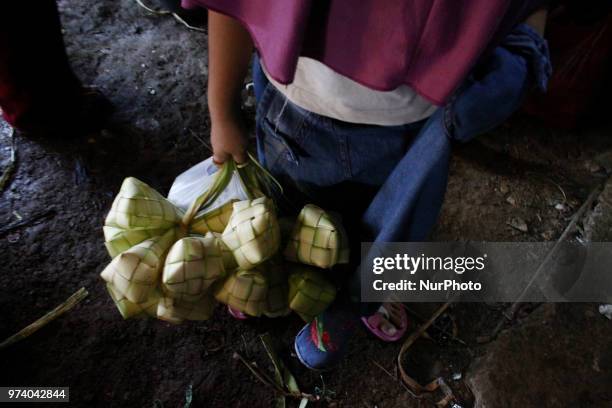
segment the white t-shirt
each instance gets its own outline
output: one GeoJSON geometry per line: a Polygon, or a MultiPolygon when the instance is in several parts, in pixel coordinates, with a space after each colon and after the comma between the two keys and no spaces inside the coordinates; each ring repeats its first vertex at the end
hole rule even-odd
{"type": "Polygon", "coordinates": [[[272,79],[264,69],[266,75],[272,84],[293,103],[309,111],[346,122],[387,126],[394,126],[412,123],[428,117],[435,111],[437,107],[419,95],[409,86],[403,85],[391,91],[377,91],[362,85],[338,73],[316,60],[304,57],[299,57],[294,79],[290,85],[283,85],[272,79]]]}

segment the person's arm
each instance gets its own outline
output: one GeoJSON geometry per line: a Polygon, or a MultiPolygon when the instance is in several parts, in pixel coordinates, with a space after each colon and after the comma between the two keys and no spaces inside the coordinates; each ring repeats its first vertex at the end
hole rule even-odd
{"type": "Polygon", "coordinates": [[[241,116],[241,92],[252,56],[253,44],[250,36],[246,29],[236,20],[216,12],[209,11],[208,18],[208,50],[209,54],[208,91],[208,104],[211,121],[211,143],[213,150],[213,160],[219,164],[224,162],[231,157],[239,163],[246,161],[246,150],[248,142],[248,137],[241,116]]]}

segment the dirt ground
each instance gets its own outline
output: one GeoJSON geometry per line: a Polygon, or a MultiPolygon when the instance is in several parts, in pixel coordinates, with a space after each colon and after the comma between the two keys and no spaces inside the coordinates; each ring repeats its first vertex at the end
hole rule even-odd
{"type": "MultiPolygon", "coordinates": [[[[132,0],[60,0],[68,52],[75,70],[85,83],[99,87],[118,108],[107,131],[78,141],[40,141],[16,135],[17,168],[0,198],[0,217],[3,227],[0,242],[0,339],[6,338],[60,303],[79,288],[85,286],[91,294],[79,306],[26,340],[0,352],[0,385],[69,386],[73,406],[118,407],[183,407],[187,388],[193,387],[193,407],[268,407],[273,405],[273,393],[256,380],[233,355],[236,351],[266,368],[270,368],[257,334],[270,332],[304,391],[325,394],[321,406],[350,407],[415,407],[419,405],[392,376],[400,344],[382,344],[361,330],[352,342],[349,358],[334,370],[321,374],[307,372],[292,355],[292,340],[302,324],[298,318],[233,320],[220,308],[211,321],[175,326],[155,320],[122,320],[98,276],[109,260],[103,245],[102,222],[124,177],[133,175],[165,193],[176,175],[208,156],[205,82],[207,71],[206,34],[186,30],[171,18],[147,14],[132,0]]],[[[523,241],[556,240],[589,193],[608,176],[595,159],[612,148],[610,126],[572,132],[551,130],[520,114],[493,132],[455,151],[446,201],[433,240],[460,240],[523,241]]],[[[450,310],[464,344],[447,340],[429,344],[430,365],[443,367],[448,375],[466,379],[482,407],[612,407],[612,323],[599,314],[594,304],[548,305],[528,308],[493,343],[479,344],[477,338],[488,335],[502,316],[504,305],[456,304],[450,310]]],[[[0,164],[4,167],[8,158],[9,127],[0,121],[0,164]]],[[[433,307],[409,306],[425,317],[433,307]]]]}

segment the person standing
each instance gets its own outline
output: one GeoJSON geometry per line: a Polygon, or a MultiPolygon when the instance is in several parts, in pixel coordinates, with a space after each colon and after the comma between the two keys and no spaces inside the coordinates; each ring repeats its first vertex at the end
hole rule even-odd
{"type": "MultiPolygon", "coordinates": [[[[257,101],[256,134],[259,160],[281,182],[298,209],[305,201],[342,214],[351,241],[352,264],[356,273],[346,284],[352,305],[368,330],[383,341],[397,341],[407,329],[405,312],[399,304],[374,305],[360,302],[359,277],[359,241],[379,243],[426,240],[437,219],[445,194],[452,144],[467,141],[503,122],[519,107],[526,93],[533,88],[544,90],[551,70],[547,45],[542,35],[547,13],[544,0],[469,0],[458,2],[433,2],[429,0],[349,1],[183,0],[183,5],[209,7],[209,66],[208,91],[213,159],[220,164],[231,158],[239,163],[245,161],[248,139],[240,112],[240,91],[255,49],[253,76],[257,101]]],[[[294,343],[297,356],[308,369],[323,369],[340,360],[357,318],[348,307],[338,301],[299,332],[294,343]]]]}

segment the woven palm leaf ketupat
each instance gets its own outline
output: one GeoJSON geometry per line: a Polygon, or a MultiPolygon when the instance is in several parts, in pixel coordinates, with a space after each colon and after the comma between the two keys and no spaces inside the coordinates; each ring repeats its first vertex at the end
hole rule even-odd
{"type": "Polygon", "coordinates": [[[272,200],[266,197],[260,197],[253,200],[244,200],[233,204],[233,211],[228,224],[222,236],[223,241],[233,253],[239,268],[245,270],[252,269],[268,259],[277,252],[280,244],[280,231],[274,207],[272,200]]]}
{"type": "Polygon", "coordinates": [[[280,260],[275,257],[271,260],[265,263],[265,268],[264,272],[268,279],[269,286],[266,301],[265,315],[272,318],[288,315],[291,311],[288,306],[288,295],[287,266],[280,260]]]}
{"type": "MultiPolygon", "coordinates": [[[[138,305],[149,304],[154,293],[159,289],[164,262],[169,250],[175,242],[187,234],[191,223],[198,210],[211,204],[225,188],[235,169],[234,165],[230,163],[222,168],[215,176],[212,187],[196,199],[186,213],[177,208],[170,202],[146,184],[132,177],[125,179],[106,219],[104,229],[107,248],[113,260],[101,273],[101,277],[112,286],[113,296],[121,313],[125,315],[124,305],[128,305],[125,301],[138,305]]],[[[203,277],[208,279],[212,269],[203,277]]]]}
{"type": "MultiPolygon", "coordinates": [[[[278,255],[281,238],[274,202],[263,194],[275,187],[282,193],[279,183],[249,155],[249,163],[238,165],[230,159],[206,183],[206,187],[189,205],[178,208],[146,184],[130,176],[124,181],[105,221],[104,230],[105,242],[112,259],[101,275],[114,302],[124,318],[150,316],[173,323],[180,323],[186,320],[207,320],[215,310],[215,299],[251,316],[281,317],[294,310],[308,322],[327,307],[335,297],[335,288],[316,269],[309,266],[287,263],[278,255]],[[287,270],[291,265],[298,270],[289,276],[287,270]],[[250,198],[243,201],[234,200],[236,196],[250,198]],[[242,192],[234,193],[242,185],[242,192]]],[[[288,259],[328,268],[345,261],[348,254],[344,232],[331,216],[316,206],[305,206],[294,229],[288,228],[290,242],[285,254],[288,259]]]]}
{"type": "Polygon", "coordinates": [[[258,317],[267,309],[267,300],[269,284],[267,277],[260,269],[252,269],[250,270],[239,270],[230,275],[222,285],[219,285],[215,294],[215,298],[220,302],[228,305],[235,309],[252,316],[258,317]]]}
{"type": "Polygon", "coordinates": [[[130,301],[114,289],[113,285],[107,282],[106,286],[109,293],[117,308],[124,319],[142,317],[156,317],[158,303],[161,297],[159,291],[155,290],[148,297],[147,301],[138,304],[130,301]]]}
{"type": "Polygon", "coordinates": [[[223,264],[225,269],[228,274],[238,269],[238,265],[235,258],[233,253],[222,240],[222,234],[218,233],[209,233],[218,239],[221,249],[223,264]]]}
{"type": "Polygon", "coordinates": [[[110,211],[106,218],[105,225],[126,229],[142,228],[151,229],[167,229],[172,227],[180,221],[181,214],[174,205],[155,190],[142,181],[132,177],[128,177],[124,181],[118,194],[114,201],[110,211]]]}
{"type": "Polygon", "coordinates": [[[185,320],[200,321],[207,320],[212,316],[216,305],[215,300],[209,296],[205,296],[194,303],[165,297],[160,299],[157,306],[157,318],[172,323],[177,324],[182,322],[185,320]]]}
{"type": "Polygon", "coordinates": [[[163,235],[146,240],[136,245],[116,256],[102,272],[101,276],[107,283],[111,283],[116,291],[133,303],[143,303],[149,301],[149,296],[158,285],[165,254],[176,239],[177,232],[175,228],[171,228],[163,235]]]}
{"type": "Polygon", "coordinates": [[[292,264],[293,271],[289,277],[289,307],[299,315],[304,321],[309,322],[326,309],[331,304],[335,297],[336,291],[334,285],[324,278],[323,274],[314,268],[306,265],[292,264]]]}
{"type": "Polygon", "coordinates": [[[188,301],[197,301],[205,295],[212,284],[225,276],[221,243],[215,236],[209,234],[203,237],[199,236],[190,236],[179,239],[171,248],[166,257],[162,276],[163,290],[166,296],[176,299],[188,301]]]}
{"type": "Polygon", "coordinates": [[[113,258],[122,252],[148,239],[163,235],[168,229],[176,225],[181,220],[181,213],[174,205],[145,183],[133,177],[128,177],[123,182],[119,192],[113,203],[110,211],[106,218],[104,227],[105,245],[109,253],[113,258]]]}
{"type": "Polygon", "coordinates": [[[132,247],[148,239],[163,235],[166,231],[162,229],[148,229],[142,228],[130,230],[109,226],[104,226],[103,230],[105,238],[105,245],[110,256],[113,258],[132,247]]]}
{"type": "Polygon", "coordinates": [[[349,259],[348,241],[344,230],[339,222],[322,209],[312,204],[307,204],[300,212],[292,234],[286,247],[284,253],[286,259],[294,262],[298,262],[326,269],[342,263],[347,263],[349,259]]]}
{"type": "Polygon", "coordinates": [[[190,227],[190,231],[193,233],[204,235],[209,232],[222,233],[225,229],[231,216],[233,209],[233,203],[238,200],[231,200],[225,204],[211,211],[196,215],[190,227]]]}

